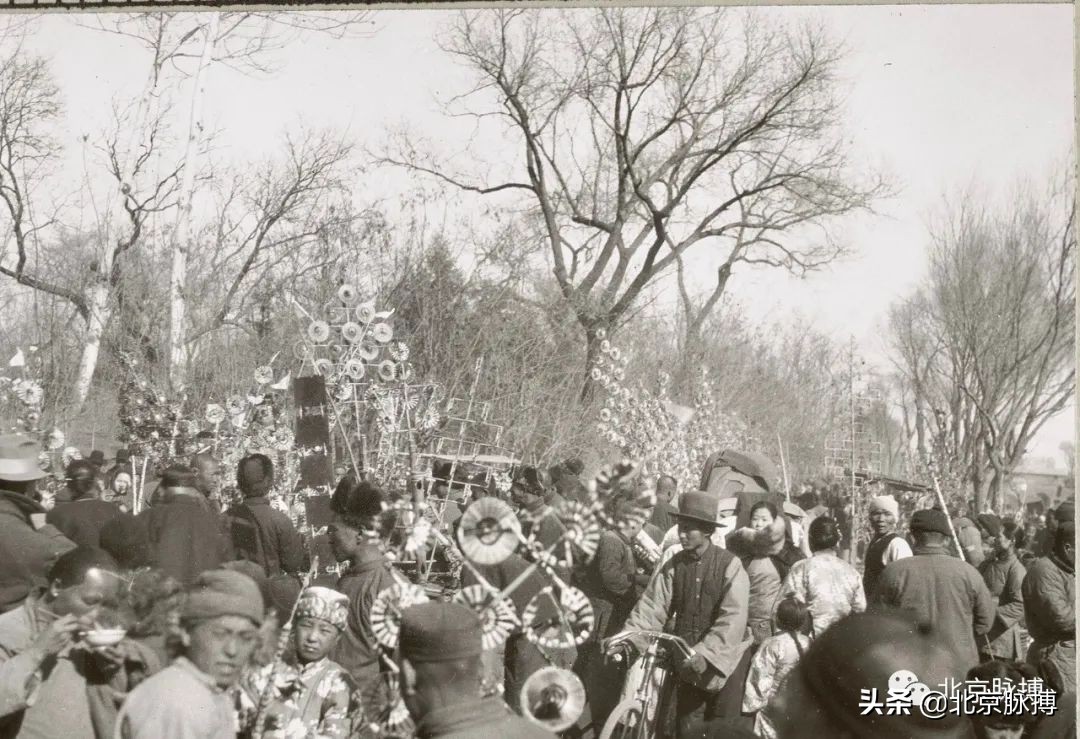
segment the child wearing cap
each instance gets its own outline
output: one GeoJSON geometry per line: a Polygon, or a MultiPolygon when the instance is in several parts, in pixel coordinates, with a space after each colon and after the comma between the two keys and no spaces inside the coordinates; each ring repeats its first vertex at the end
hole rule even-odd
{"type": "Polygon", "coordinates": [[[257,706],[272,673],[271,701],[261,720],[264,739],[299,739],[348,737],[354,722],[363,720],[350,675],[342,667],[328,658],[346,626],[348,597],[330,588],[310,587],[301,593],[295,612],[291,646],[283,663],[262,667],[248,674],[243,681],[240,705],[241,736],[250,735],[255,728],[257,706]]]}

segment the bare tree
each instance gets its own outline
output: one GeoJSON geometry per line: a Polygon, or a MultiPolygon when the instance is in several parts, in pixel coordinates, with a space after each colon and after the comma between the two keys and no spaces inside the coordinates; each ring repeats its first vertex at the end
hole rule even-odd
{"type": "Polygon", "coordinates": [[[1004,483],[1043,424],[1066,406],[1073,395],[1075,376],[1075,198],[1071,186],[1060,185],[1044,196],[1028,191],[1010,200],[1007,210],[996,211],[982,199],[969,195],[933,237],[929,272],[920,291],[892,309],[891,321],[895,359],[911,409],[908,416],[923,463],[930,453],[953,460],[974,493],[977,506],[999,506],[1004,483]]]}
{"type": "Polygon", "coordinates": [[[163,117],[153,116],[144,128],[132,135],[130,111],[115,110],[115,127],[99,142],[87,143],[103,161],[113,186],[96,214],[89,261],[51,277],[47,271],[47,259],[30,261],[31,253],[49,252],[63,235],[59,206],[47,217],[40,215],[34,203],[41,200],[48,167],[61,151],[48,132],[60,119],[59,95],[44,59],[29,57],[17,50],[0,63],[0,194],[9,220],[9,235],[2,257],[14,246],[14,264],[5,265],[0,258],[0,272],[26,286],[70,301],[83,323],[82,349],[73,394],[78,407],[86,400],[98,361],[101,341],[115,309],[125,254],[144,239],[148,217],[174,205],[179,172],[175,166],[152,172],[151,164],[161,147],[163,117]]]}
{"type": "Polygon", "coordinates": [[[344,193],[344,169],[352,147],[330,134],[303,134],[299,143],[288,137],[283,158],[265,163],[252,174],[236,175],[219,192],[217,211],[209,231],[195,245],[203,288],[194,306],[199,322],[185,333],[185,364],[189,359],[189,352],[204,336],[227,325],[239,325],[235,317],[248,311],[249,286],[271,283],[281,287],[321,268],[335,256],[329,253],[297,262],[292,259],[319,242],[325,231],[360,218],[346,207],[334,208],[335,197],[344,193]]]}
{"type": "Polygon", "coordinates": [[[370,15],[366,12],[330,14],[300,13],[233,12],[198,14],[145,14],[121,17],[109,23],[99,22],[101,29],[138,41],[151,51],[151,70],[146,98],[153,99],[160,95],[163,83],[170,75],[192,80],[186,142],[181,160],[183,181],[175,223],[168,242],[170,254],[168,356],[170,384],[175,391],[184,389],[188,362],[189,304],[187,293],[188,259],[191,243],[195,174],[199,167],[198,155],[205,138],[202,116],[205,83],[211,66],[219,64],[248,73],[270,73],[275,67],[275,52],[281,51],[301,31],[315,31],[337,37],[366,33],[370,15]]]}
{"type": "MultiPolygon", "coordinates": [[[[520,195],[536,214],[562,297],[572,308],[585,335],[586,367],[595,355],[601,332],[617,329],[646,287],[689,255],[710,248],[721,255],[716,288],[686,325],[696,332],[728,284],[732,267],[740,262],[808,271],[834,258],[841,249],[827,240],[787,239],[787,232],[862,208],[886,191],[881,181],[855,184],[842,137],[837,135],[839,106],[833,93],[838,51],[816,30],[788,33],[768,27],[752,13],[690,9],[611,9],[566,12],[505,10],[463,14],[444,47],[477,75],[476,89],[453,101],[452,114],[503,123],[518,154],[506,179],[457,171],[424,154],[406,137],[377,157],[380,161],[425,173],[471,193],[520,195]]],[[[587,372],[581,397],[590,392],[587,372]]]]}

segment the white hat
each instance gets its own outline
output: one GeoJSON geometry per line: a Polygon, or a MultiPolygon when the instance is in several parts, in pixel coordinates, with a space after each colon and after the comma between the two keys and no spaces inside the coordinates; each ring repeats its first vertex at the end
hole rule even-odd
{"type": "Polygon", "coordinates": [[[889,513],[895,518],[899,518],[899,508],[898,503],[892,495],[885,495],[881,496],[875,496],[870,499],[869,506],[869,512],[872,513],[877,510],[881,510],[889,513]]]}

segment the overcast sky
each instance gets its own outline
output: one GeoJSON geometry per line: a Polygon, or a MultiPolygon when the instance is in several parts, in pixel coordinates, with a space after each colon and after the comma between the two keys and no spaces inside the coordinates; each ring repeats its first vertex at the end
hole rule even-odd
{"type": "MultiPolygon", "coordinates": [[[[901,188],[898,196],[880,206],[880,215],[851,218],[838,235],[858,250],[856,257],[802,281],[770,273],[744,273],[732,281],[733,294],[753,318],[775,321],[798,311],[841,340],[853,336],[871,363],[881,363],[883,319],[890,302],[910,291],[923,269],[927,219],[941,207],[942,198],[975,181],[992,190],[1006,188],[1019,177],[1043,178],[1073,142],[1073,10],[1071,5],[960,5],[956,6],[769,8],[760,11],[780,18],[815,17],[848,46],[841,72],[847,86],[847,123],[855,150],[864,161],[891,173],[901,188]]],[[[291,48],[273,77],[251,78],[221,69],[208,80],[206,109],[209,120],[223,130],[221,157],[256,158],[273,155],[283,131],[302,123],[346,129],[359,141],[377,140],[387,126],[406,124],[452,151],[467,132],[439,115],[437,101],[465,90],[470,78],[439,50],[434,38],[451,13],[418,9],[375,13],[375,33],[368,39],[341,41],[313,36],[291,48]]],[[[29,46],[50,59],[63,95],[70,144],[107,126],[110,99],[136,93],[145,81],[146,52],[116,37],[85,28],[87,17],[59,14],[37,19],[29,46]]],[[[1073,437],[1073,409],[1048,424],[1032,451],[1037,455],[1059,457],[1058,442],[1073,437]]]]}

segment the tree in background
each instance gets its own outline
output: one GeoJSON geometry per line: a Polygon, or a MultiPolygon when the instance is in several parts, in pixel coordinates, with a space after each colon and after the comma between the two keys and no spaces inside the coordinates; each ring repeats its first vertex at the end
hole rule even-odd
{"type": "Polygon", "coordinates": [[[1073,395],[1075,378],[1075,194],[1064,177],[1044,194],[1024,189],[1002,209],[977,196],[967,196],[932,237],[929,271],[917,293],[893,307],[890,320],[893,346],[907,404],[908,431],[924,464],[935,450],[939,466],[957,465],[978,509],[1000,506],[1006,478],[1021,460],[1030,441],[1047,420],[1063,409],[1073,395]]]}
{"type": "Polygon", "coordinates": [[[88,185],[81,194],[76,214],[63,202],[50,202],[49,175],[62,153],[53,129],[61,120],[60,96],[44,59],[28,56],[17,47],[0,61],[0,192],[10,236],[0,255],[0,273],[27,287],[68,301],[83,323],[78,369],[70,395],[78,407],[86,401],[98,362],[102,340],[116,310],[126,257],[145,241],[150,217],[175,205],[179,183],[179,168],[160,161],[167,109],[158,110],[156,115],[138,115],[139,124],[134,126],[130,109],[114,108],[114,125],[98,139],[83,138],[87,153],[106,176],[108,191],[95,196],[88,185]],[[82,244],[76,265],[62,265],[70,254],[59,247],[63,241],[82,244]],[[92,227],[81,227],[84,216],[91,215],[92,227]]]}
{"type": "MultiPolygon", "coordinates": [[[[274,52],[281,52],[300,30],[315,31],[339,38],[354,33],[368,24],[369,16],[366,12],[331,15],[315,13],[293,14],[258,12],[212,13],[200,14],[136,14],[99,22],[101,29],[136,41],[150,50],[150,72],[142,104],[155,111],[178,81],[191,78],[187,128],[179,164],[180,181],[174,227],[168,231],[169,267],[169,314],[167,348],[169,383],[175,393],[185,389],[192,343],[224,323],[238,287],[254,268],[262,267],[274,226],[293,217],[292,210],[313,210],[310,194],[319,190],[328,170],[341,162],[349,147],[324,140],[311,147],[288,145],[294,172],[276,175],[277,183],[260,182],[256,185],[271,202],[252,197],[257,223],[248,239],[252,246],[239,262],[239,271],[227,291],[223,307],[208,324],[190,326],[189,255],[196,246],[192,237],[197,178],[209,139],[203,120],[204,90],[211,66],[217,64],[251,73],[267,73],[274,69],[274,52]]],[[[222,247],[227,226],[218,229],[217,247],[222,247]]],[[[303,239],[294,235],[287,239],[298,245],[303,239]]]]}
{"type": "MultiPolygon", "coordinates": [[[[383,162],[429,174],[462,190],[484,195],[513,194],[529,209],[561,295],[585,336],[586,369],[596,360],[600,333],[610,334],[625,321],[644,290],[686,257],[713,249],[720,263],[716,287],[702,303],[685,299],[690,314],[686,326],[690,343],[725,289],[735,264],[759,264],[804,272],[828,262],[843,250],[827,238],[795,238],[804,227],[823,227],[831,218],[865,208],[886,190],[880,181],[856,182],[839,129],[840,106],[835,94],[838,51],[818,30],[788,32],[771,27],[751,12],[687,9],[611,9],[563,12],[507,10],[463,14],[444,46],[476,75],[477,87],[455,102],[477,104],[457,114],[501,122],[517,152],[505,178],[455,171],[419,151],[407,137],[378,158],[383,162]]],[[[588,397],[591,384],[586,371],[581,397],[588,397]]]]}

